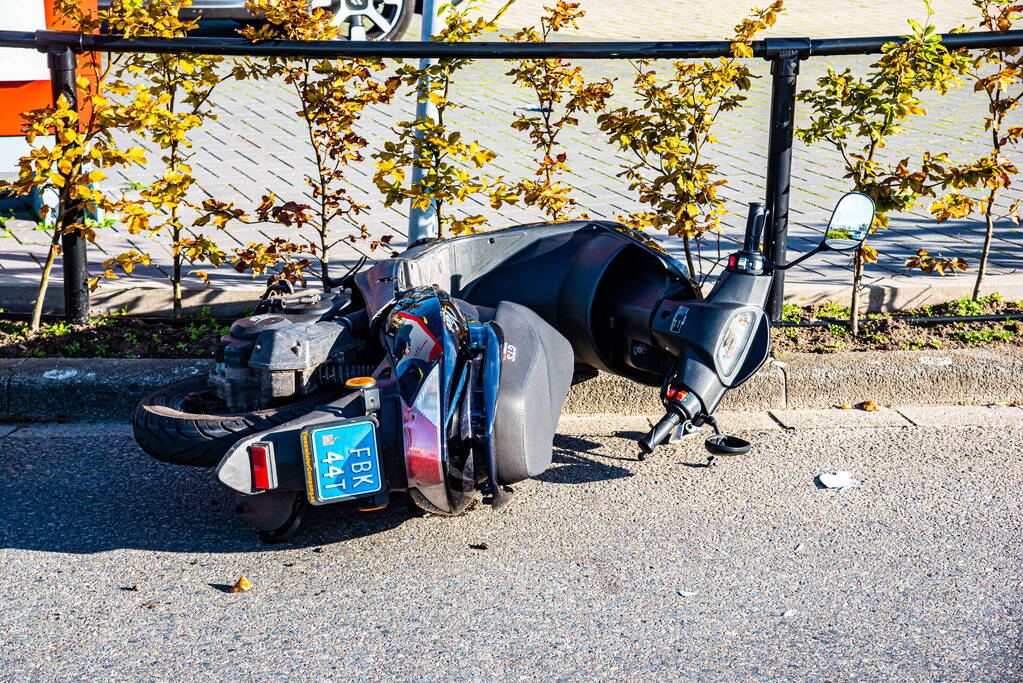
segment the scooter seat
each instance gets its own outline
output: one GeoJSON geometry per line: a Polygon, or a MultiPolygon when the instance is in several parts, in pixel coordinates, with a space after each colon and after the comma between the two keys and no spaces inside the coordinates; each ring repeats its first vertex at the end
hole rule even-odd
{"type": "Polygon", "coordinates": [[[574,352],[568,340],[533,311],[519,304],[503,301],[495,308],[494,320],[501,329],[504,339],[503,355],[494,428],[494,448],[498,478],[501,484],[509,484],[542,474],[552,463],[553,440],[560,415],[570,387],[574,368],[574,352]]]}

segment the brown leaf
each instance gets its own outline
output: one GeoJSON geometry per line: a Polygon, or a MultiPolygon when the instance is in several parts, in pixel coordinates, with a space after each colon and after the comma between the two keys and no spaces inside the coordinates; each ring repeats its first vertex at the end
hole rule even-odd
{"type": "Polygon", "coordinates": [[[251,590],[255,587],[251,583],[245,576],[241,576],[233,586],[227,590],[228,593],[237,593],[251,590]]]}
{"type": "Polygon", "coordinates": [[[868,400],[860,404],[860,408],[865,411],[870,412],[875,412],[880,410],[879,406],[876,402],[872,400],[868,400]]]}

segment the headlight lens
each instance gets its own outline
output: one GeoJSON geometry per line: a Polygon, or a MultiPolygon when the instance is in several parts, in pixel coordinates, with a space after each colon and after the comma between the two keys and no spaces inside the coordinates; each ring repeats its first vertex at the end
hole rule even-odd
{"type": "Polygon", "coordinates": [[[734,315],[727,324],[716,354],[718,368],[722,375],[728,376],[733,373],[739,360],[742,356],[753,334],[756,317],[753,311],[744,311],[734,315]]]}

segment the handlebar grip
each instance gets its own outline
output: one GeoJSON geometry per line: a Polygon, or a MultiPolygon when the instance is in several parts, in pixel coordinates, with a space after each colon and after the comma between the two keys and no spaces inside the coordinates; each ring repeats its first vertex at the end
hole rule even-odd
{"type": "Polygon", "coordinates": [[[675,428],[682,422],[682,417],[678,411],[671,410],[660,420],[646,436],[639,441],[640,448],[643,452],[648,454],[652,453],[654,448],[664,442],[675,428]]]}
{"type": "Polygon", "coordinates": [[[749,251],[757,251],[762,237],[766,219],[766,212],[763,203],[755,202],[750,204],[747,219],[744,242],[744,250],[749,251]]]}

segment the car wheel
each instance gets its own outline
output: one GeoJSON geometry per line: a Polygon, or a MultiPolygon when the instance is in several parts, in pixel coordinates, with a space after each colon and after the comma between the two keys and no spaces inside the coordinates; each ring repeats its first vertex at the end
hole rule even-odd
{"type": "Polygon", "coordinates": [[[367,38],[373,40],[398,40],[404,35],[411,21],[414,11],[414,0],[337,0],[332,6],[335,16],[334,23],[342,27],[342,35],[347,35],[347,25],[353,20],[360,23],[365,30],[367,38]]]}

